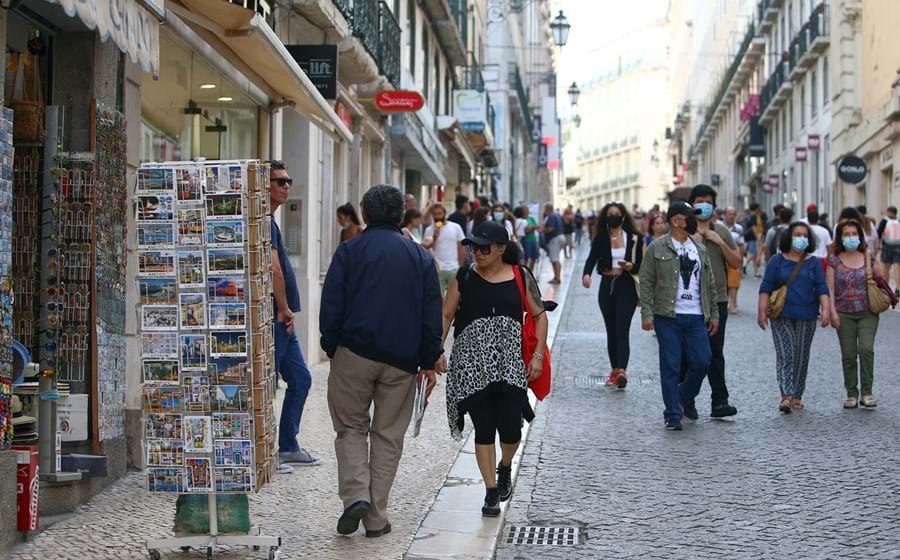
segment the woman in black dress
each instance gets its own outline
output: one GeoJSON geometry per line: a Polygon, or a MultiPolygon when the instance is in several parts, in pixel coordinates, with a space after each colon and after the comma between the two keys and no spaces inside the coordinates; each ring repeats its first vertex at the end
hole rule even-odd
{"type": "MultiPolygon", "coordinates": [[[[486,488],[485,502],[482,511],[484,516],[497,516],[500,512],[499,504],[511,496],[511,463],[520,443],[523,418],[530,422],[535,416],[527,398],[528,382],[541,376],[548,324],[537,283],[527,269],[518,265],[519,257],[516,245],[510,241],[507,230],[501,223],[488,221],[476,227],[471,237],[462,242],[474,248],[475,264],[462,269],[449,286],[443,308],[443,336],[445,341],[452,321],[455,329],[447,379],[447,408],[451,434],[461,440],[465,413],[469,414],[475,429],[475,454],[486,488]],[[538,344],[527,368],[522,353],[524,312],[530,313],[534,319],[538,344]],[[496,460],[495,436],[499,433],[502,456],[499,465],[496,460]]],[[[438,371],[447,369],[445,362],[438,371]]]]}

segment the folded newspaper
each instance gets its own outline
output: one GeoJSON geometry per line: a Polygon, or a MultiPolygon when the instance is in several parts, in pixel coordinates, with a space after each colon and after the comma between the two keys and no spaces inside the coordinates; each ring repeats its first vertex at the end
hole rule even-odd
{"type": "Polygon", "coordinates": [[[427,404],[427,394],[428,378],[423,375],[420,382],[418,384],[414,402],[414,428],[413,437],[417,437],[420,433],[422,422],[427,404]]]}

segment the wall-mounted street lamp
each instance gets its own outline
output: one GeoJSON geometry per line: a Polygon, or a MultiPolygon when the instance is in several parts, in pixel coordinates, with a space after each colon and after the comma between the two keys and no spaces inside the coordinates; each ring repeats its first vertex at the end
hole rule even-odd
{"type": "Polygon", "coordinates": [[[581,119],[580,115],[576,114],[573,119],[573,120],[575,124],[576,128],[580,128],[581,123],[582,121],[582,117],[581,119]]]}
{"type": "Polygon", "coordinates": [[[572,106],[576,106],[581,92],[576,82],[573,82],[570,86],[567,91],[569,98],[570,103],[572,106]]]}
{"type": "Polygon", "coordinates": [[[567,42],[569,33],[571,26],[561,9],[556,17],[550,25],[555,44],[559,47],[565,46],[567,42]]]}

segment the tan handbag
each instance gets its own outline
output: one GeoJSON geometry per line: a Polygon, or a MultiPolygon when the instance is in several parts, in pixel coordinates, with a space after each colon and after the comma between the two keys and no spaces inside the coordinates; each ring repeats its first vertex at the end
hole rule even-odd
{"type": "Polygon", "coordinates": [[[786,283],[771,293],[766,310],[767,317],[770,319],[778,319],[782,313],[786,300],[788,287],[794,282],[803,264],[806,260],[806,256],[797,262],[789,278],[786,283]]]}
{"type": "Polygon", "coordinates": [[[877,284],[873,277],[872,267],[870,262],[870,258],[868,252],[866,252],[867,286],[867,290],[869,309],[873,313],[878,314],[882,313],[891,307],[891,299],[877,284]]]}
{"type": "Polygon", "coordinates": [[[44,104],[40,78],[39,57],[23,54],[15,54],[10,62],[15,64],[11,95],[15,96],[17,80],[21,70],[23,83],[22,98],[17,100],[13,100],[9,105],[14,112],[13,137],[15,141],[26,143],[38,143],[43,142],[44,134],[44,104]],[[28,77],[29,67],[33,78],[30,85],[28,77]],[[37,95],[28,90],[37,90],[37,95]]]}

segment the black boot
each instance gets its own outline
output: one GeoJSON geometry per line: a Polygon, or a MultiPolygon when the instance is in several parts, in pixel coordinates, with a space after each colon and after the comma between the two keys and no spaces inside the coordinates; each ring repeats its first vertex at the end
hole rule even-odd
{"type": "Polygon", "coordinates": [[[499,492],[499,498],[500,502],[506,502],[511,496],[512,489],[511,482],[511,466],[503,466],[502,461],[498,464],[497,471],[497,488],[499,492]]]}
{"type": "Polygon", "coordinates": [[[492,488],[487,488],[484,504],[482,508],[482,514],[486,517],[497,517],[500,513],[500,507],[499,490],[496,486],[492,488]]]}

